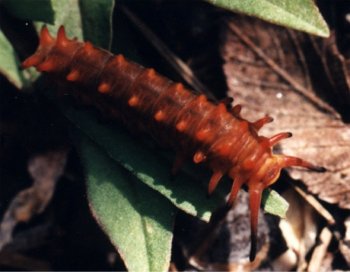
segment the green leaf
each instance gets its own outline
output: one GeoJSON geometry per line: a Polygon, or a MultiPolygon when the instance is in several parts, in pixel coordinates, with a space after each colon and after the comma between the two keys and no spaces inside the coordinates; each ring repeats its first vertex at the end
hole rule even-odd
{"type": "Polygon", "coordinates": [[[54,12],[50,0],[3,0],[1,4],[6,8],[9,13],[18,18],[25,20],[42,21],[48,23],[54,23],[54,12]]]}
{"type": "Polygon", "coordinates": [[[296,29],[324,37],[329,37],[330,33],[329,29],[313,0],[206,0],[219,7],[226,8],[233,11],[260,18],[269,22],[296,29]]]}
{"type": "Polygon", "coordinates": [[[80,141],[81,155],[86,171],[88,196],[91,210],[94,216],[102,228],[108,235],[122,257],[129,271],[167,271],[169,266],[171,252],[172,230],[175,212],[174,207],[169,201],[132,177],[129,173],[120,167],[113,161],[106,157],[99,147],[95,145],[85,137],[80,141]]]}
{"type": "Polygon", "coordinates": [[[107,49],[111,49],[112,35],[112,18],[115,1],[109,0],[81,0],[80,3],[84,33],[85,40],[89,40],[91,42],[95,45],[107,49]]]}
{"type": "Polygon", "coordinates": [[[19,60],[14,49],[0,28],[0,73],[4,75],[9,81],[19,89],[20,89],[29,82],[24,76],[29,75],[27,71],[23,72],[19,70],[20,64],[19,60]]]}
{"type": "Polygon", "coordinates": [[[289,207],[289,205],[287,201],[275,191],[270,189],[265,189],[262,198],[262,205],[265,212],[284,218],[286,217],[286,213],[289,207]]]}

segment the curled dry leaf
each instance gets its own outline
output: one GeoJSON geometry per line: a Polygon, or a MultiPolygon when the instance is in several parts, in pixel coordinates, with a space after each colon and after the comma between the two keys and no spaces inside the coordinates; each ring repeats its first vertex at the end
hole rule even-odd
{"type": "MultiPolygon", "coordinates": [[[[343,123],[338,113],[327,103],[320,98],[334,95],[324,92],[331,91],[318,88],[319,75],[310,65],[309,51],[305,51],[310,42],[307,35],[268,24],[256,19],[239,16],[235,16],[230,19],[223,34],[224,40],[222,50],[222,55],[225,62],[224,69],[230,91],[229,95],[235,98],[235,103],[243,104],[243,116],[253,121],[267,114],[274,118],[273,124],[265,127],[261,134],[269,136],[282,131],[290,131],[294,134],[292,139],[282,142],[280,149],[286,154],[300,157],[327,168],[327,172],[322,174],[294,169],[287,170],[294,179],[301,179],[312,193],[317,194],[319,198],[330,203],[336,203],[342,208],[350,209],[350,126],[343,123]]],[[[325,69],[321,64],[318,69],[325,69]]]]}
{"type": "Polygon", "coordinates": [[[12,238],[12,234],[15,227],[19,222],[26,222],[31,219],[33,215],[40,213],[46,208],[52,197],[57,182],[63,173],[67,157],[67,149],[62,149],[64,150],[52,151],[47,153],[34,156],[28,163],[28,171],[34,181],[32,187],[23,190],[17,194],[10,204],[0,224],[0,249],[10,242],[12,238]]]}

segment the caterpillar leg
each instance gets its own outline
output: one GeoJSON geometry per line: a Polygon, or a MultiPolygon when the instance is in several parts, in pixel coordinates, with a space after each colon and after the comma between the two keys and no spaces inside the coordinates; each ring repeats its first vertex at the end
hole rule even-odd
{"type": "Polygon", "coordinates": [[[233,182],[229,198],[227,202],[227,205],[232,206],[242,185],[243,185],[244,181],[242,178],[238,176],[233,182]]]}
{"type": "Polygon", "coordinates": [[[207,195],[210,196],[217,186],[221,178],[223,177],[224,173],[221,171],[215,171],[212,176],[209,183],[207,195]]]}
{"type": "Polygon", "coordinates": [[[249,188],[249,197],[250,213],[250,217],[251,223],[250,221],[251,229],[251,244],[250,255],[249,257],[251,262],[254,261],[256,255],[257,245],[257,235],[258,219],[261,200],[263,190],[263,186],[260,184],[257,185],[251,185],[249,188]]]}

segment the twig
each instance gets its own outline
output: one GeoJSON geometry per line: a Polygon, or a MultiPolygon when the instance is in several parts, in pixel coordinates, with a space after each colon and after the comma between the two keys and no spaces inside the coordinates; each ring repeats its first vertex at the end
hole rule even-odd
{"type": "Polygon", "coordinates": [[[308,267],[308,271],[320,271],[320,268],[327,251],[327,249],[331,241],[332,235],[331,231],[326,227],[324,227],[320,235],[320,241],[319,245],[316,246],[313,253],[308,267]]]}
{"type": "Polygon", "coordinates": [[[316,198],[311,195],[306,193],[301,189],[295,185],[293,183],[292,186],[306,201],[326,220],[329,225],[333,225],[335,224],[335,220],[333,216],[326,210],[316,198]]]}
{"type": "Polygon", "coordinates": [[[306,85],[308,86],[312,86],[310,72],[309,74],[309,70],[307,67],[306,59],[301,47],[295,31],[293,30],[287,29],[287,30],[292,42],[294,45],[296,52],[297,55],[300,61],[301,66],[303,70],[303,73],[307,82],[306,85]]]}
{"type": "Polygon", "coordinates": [[[124,6],[122,6],[121,9],[134,24],[139,28],[141,32],[149,41],[155,48],[167,61],[184,79],[192,88],[200,93],[204,93],[209,98],[215,101],[216,99],[202,82],[193,74],[192,69],[166,46],[138,17],[127,8],[124,6]]]}

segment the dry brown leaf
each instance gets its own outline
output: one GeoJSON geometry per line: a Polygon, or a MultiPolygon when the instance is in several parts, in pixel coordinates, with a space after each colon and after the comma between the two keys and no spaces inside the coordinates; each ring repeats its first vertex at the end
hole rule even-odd
{"type": "Polygon", "coordinates": [[[63,173],[67,157],[67,149],[62,149],[64,150],[52,151],[47,153],[34,156],[28,163],[28,171],[34,181],[32,187],[26,189],[19,192],[14,198],[10,204],[0,224],[0,251],[7,243],[11,242],[13,230],[19,222],[26,222],[36,214],[41,213],[46,208],[52,197],[57,182],[63,173]]]}
{"type": "Polygon", "coordinates": [[[283,141],[278,151],[305,159],[327,168],[327,172],[322,174],[296,169],[288,169],[293,179],[302,179],[312,193],[317,194],[319,198],[330,203],[336,203],[342,208],[350,209],[350,126],[343,123],[336,111],[325,102],[319,98],[319,95],[325,96],[325,90],[317,89],[315,83],[319,80],[309,68],[307,53],[303,51],[307,36],[303,34],[265,23],[258,20],[241,16],[235,16],[228,23],[223,36],[224,40],[222,50],[222,55],[225,61],[224,70],[229,88],[229,95],[235,98],[235,104],[243,104],[243,116],[253,121],[267,114],[274,118],[273,124],[265,126],[261,134],[271,136],[282,131],[289,131],[293,133],[293,139],[283,141]]]}
{"type": "Polygon", "coordinates": [[[292,189],[285,191],[283,196],[288,202],[290,206],[287,213],[286,218],[281,220],[279,225],[282,232],[283,236],[287,243],[288,248],[292,249],[298,257],[297,264],[298,270],[305,270],[307,265],[306,260],[306,256],[311,248],[315,245],[317,235],[317,231],[316,212],[297,192],[292,189]]]}
{"type": "MultiPolygon", "coordinates": [[[[324,270],[326,269],[322,269],[322,264],[323,264],[326,257],[328,248],[330,244],[332,238],[332,234],[330,230],[326,227],[324,228],[323,228],[319,236],[319,242],[315,249],[314,250],[310,261],[307,272],[308,271],[312,272],[313,271],[319,271],[324,270]]],[[[332,267],[327,267],[327,271],[330,268],[332,267]]]]}
{"type": "Polygon", "coordinates": [[[271,264],[273,271],[292,271],[296,266],[298,261],[298,257],[296,253],[291,249],[290,248],[287,250],[279,256],[272,261],[271,264]]]}
{"type": "Polygon", "coordinates": [[[344,223],[345,227],[346,230],[344,239],[340,242],[339,247],[340,251],[342,254],[348,265],[350,266],[350,217],[348,217],[345,221],[344,223]]]}

